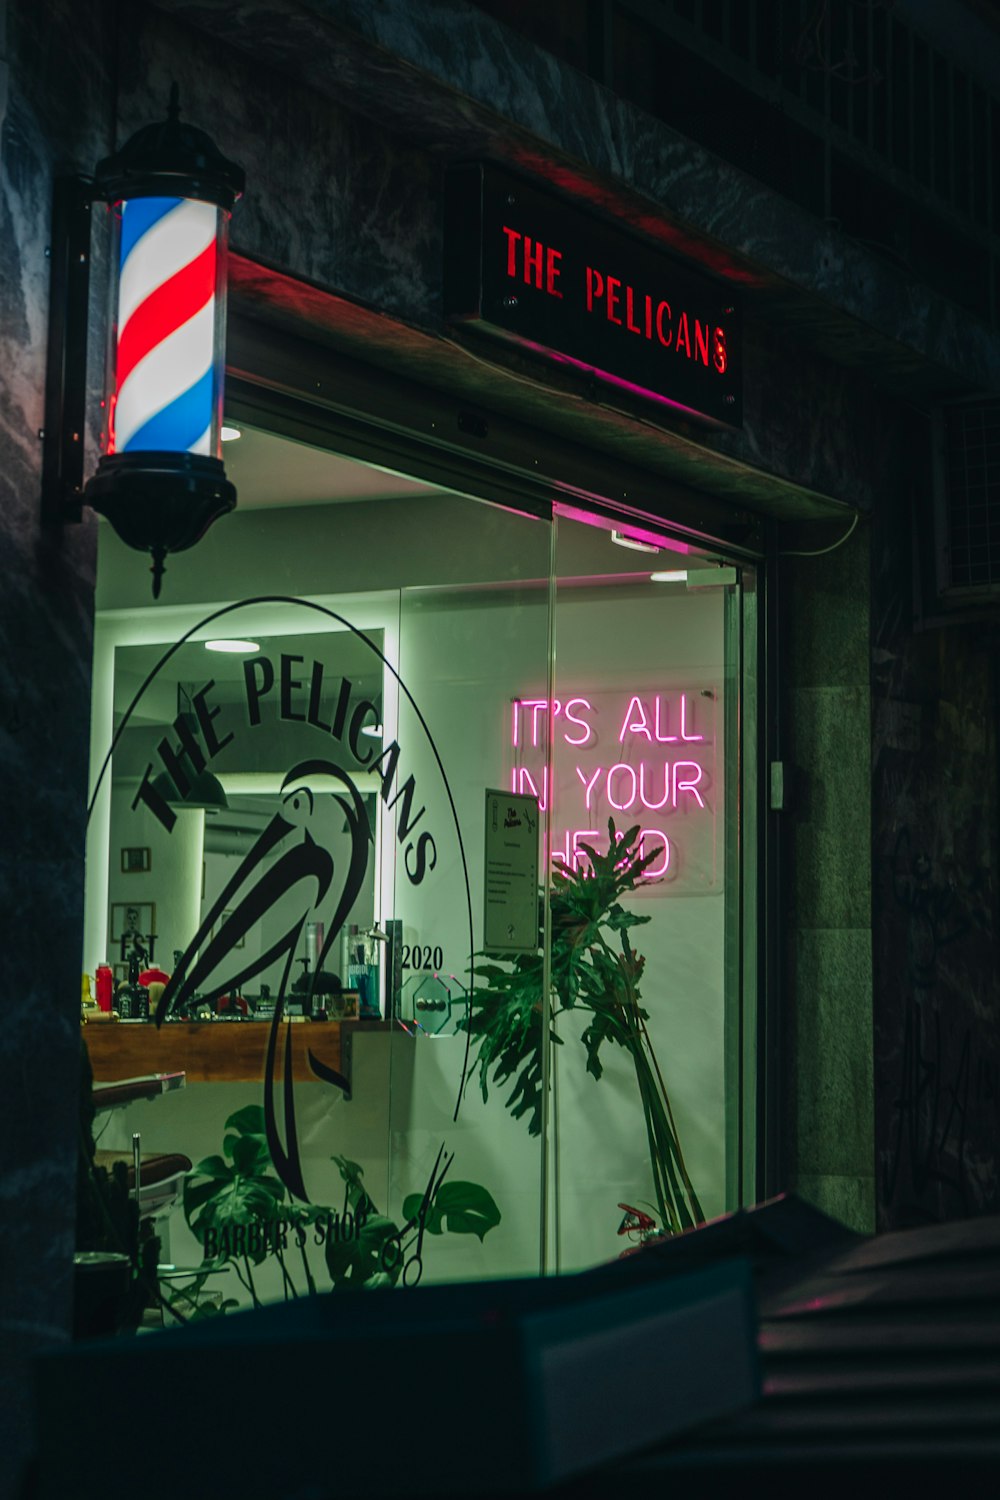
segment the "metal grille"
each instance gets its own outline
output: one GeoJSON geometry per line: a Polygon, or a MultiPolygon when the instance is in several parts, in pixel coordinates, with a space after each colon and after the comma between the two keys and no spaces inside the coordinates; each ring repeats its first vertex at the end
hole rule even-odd
{"type": "Polygon", "coordinates": [[[897,14],[895,0],[587,0],[475,0],[489,13],[779,192],[996,326],[1000,319],[1000,213],[994,177],[1000,165],[1000,97],[948,49],[966,14],[983,15],[983,8],[968,3],[924,7],[939,18],[927,37],[897,14]]]}
{"type": "MultiPolygon", "coordinates": [[[[844,231],[989,321],[996,322],[1000,264],[993,170],[1000,141],[1000,103],[968,71],[896,15],[893,0],[613,0],[620,25],[630,15],[649,27],[647,46],[658,29],[699,52],[734,84],[766,101],[775,117],[770,130],[743,106],[739,111],[742,134],[751,136],[756,160],[744,163],[748,141],[705,143],[803,206],[838,224],[844,231]],[[790,155],[810,160],[797,182],[790,155]],[[960,243],[961,274],[948,242],[960,243]]],[[[687,64],[676,54],[662,76],[672,79],[664,99],[676,93],[674,78],[687,64]]],[[[627,94],[626,78],[616,83],[627,94]]]]}
{"type": "Polygon", "coordinates": [[[956,588],[1000,584],[1000,401],[951,408],[945,415],[945,465],[950,587],[956,588]]]}

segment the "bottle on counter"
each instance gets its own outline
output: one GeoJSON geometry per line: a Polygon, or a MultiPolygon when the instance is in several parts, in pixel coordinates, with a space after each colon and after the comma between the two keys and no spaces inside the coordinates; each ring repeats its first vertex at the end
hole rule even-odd
{"type": "Polygon", "coordinates": [[[220,996],[217,1007],[217,1014],[229,1013],[231,1018],[237,1015],[248,1016],[249,1010],[247,1001],[237,992],[220,996]]]}
{"type": "Polygon", "coordinates": [[[122,1021],[130,1020],[134,1021],[149,1020],[149,991],[139,982],[140,964],[139,955],[134,949],[129,961],[129,980],[119,988],[116,999],[116,1007],[122,1021]]]}
{"type": "Polygon", "coordinates": [[[96,996],[98,1008],[103,1012],[110,1013],[112,1008],[113,984],[113,973],[109,964],[105,962],[97,966],[95,977],[96,981],[96,996]]]}

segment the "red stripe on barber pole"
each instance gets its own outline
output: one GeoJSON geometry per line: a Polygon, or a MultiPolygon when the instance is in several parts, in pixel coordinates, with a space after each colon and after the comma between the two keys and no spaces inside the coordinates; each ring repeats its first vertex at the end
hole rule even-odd
{"type": "Polygon", "coordinates": [[[156,345],[198,312],[211,300],[215,291],[217,258],[214,240],[196,258],[157,288],[136,308],[119,334],[117,356],[117,383],[120,390],[134,368],[156,345]]]}

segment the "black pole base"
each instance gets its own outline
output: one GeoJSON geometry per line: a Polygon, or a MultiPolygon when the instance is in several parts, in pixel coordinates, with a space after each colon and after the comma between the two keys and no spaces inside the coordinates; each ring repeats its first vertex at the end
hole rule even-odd
{"type": "Polygon", "coordinates": [[[236,507],[236,489],[226,478],[221,460],[192,454],[153,451],[104,457],[84,490],[84,501],[108,519],[123,542],[135,549],[152,553],[153,596],[158,599],[166,554],[186,550],[200,540],[215,520],[236,507]]]}

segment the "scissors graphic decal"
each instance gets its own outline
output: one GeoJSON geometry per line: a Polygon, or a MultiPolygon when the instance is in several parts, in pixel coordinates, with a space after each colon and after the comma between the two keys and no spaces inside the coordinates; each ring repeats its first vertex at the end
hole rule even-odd
{"type": "Polygon", "coordinates": [[[427,1217],[433,1206],[434,1199],[454,1158],[454,1152],[444,1158],[445,1144],[441,1143],[434,1166],[421,1200],[417,1213],[383,1244],[380,1254],[381,1269],[389,1274],[402,1264],[402,1286],[407,1287],[415,1286],[421,1281],[423,1267],[422,1249],[427,1217]],[[407,1234],[411,1238],[404,1244],[407,1234]]]}

